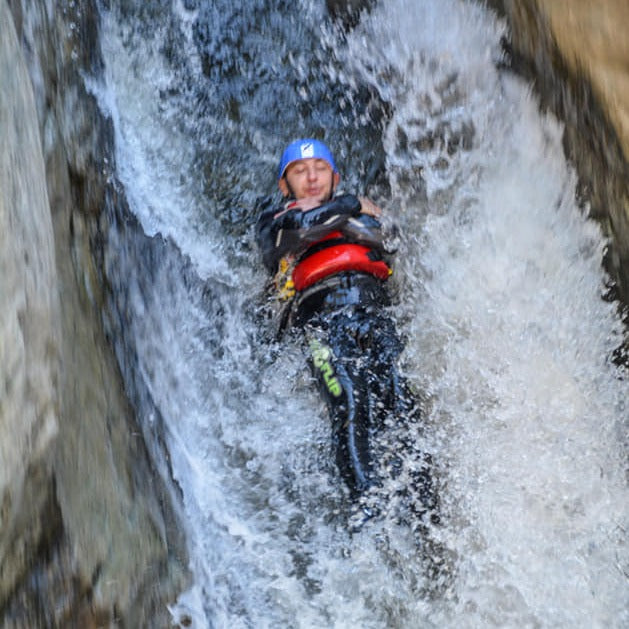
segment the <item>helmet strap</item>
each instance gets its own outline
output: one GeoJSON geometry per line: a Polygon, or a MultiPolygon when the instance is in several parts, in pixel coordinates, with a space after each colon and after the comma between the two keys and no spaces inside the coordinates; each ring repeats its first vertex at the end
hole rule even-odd
{"type": "Polygon", "coordinates": [[[283,178],[285,182],[287,188],[289,192],[288,198],[293,199],[297,198],[294,192],[289,183],[288,179],[285,174],[284,176],[283,174],[283,178]]]}
{"type": "Polygon", "coordinates": [[[333,198],[334,192],[334,173],[333,176],[332,181],[331,183],[330,190],[327,201],[329,201],[333,198]]]}

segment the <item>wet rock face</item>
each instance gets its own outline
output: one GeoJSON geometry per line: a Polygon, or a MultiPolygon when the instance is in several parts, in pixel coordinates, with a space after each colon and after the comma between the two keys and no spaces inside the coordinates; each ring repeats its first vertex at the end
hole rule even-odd
{"type": "Polygon", "coordinates": [[[579,175],[583,202],[589,204],[591,215],[600,222],[606,235],[611,238],[605,265],[617,286],[617,293],[625,304],[629,304],[629,42],[625,32],[629,19],[629,4],[624,0],[603,0],[596,2],[577,0],[567,3],[560,3],[549,0],[495,0],[489,4],[506,16],[511,28],[510,46],[514,68],[532,80],[544,107],[553,111],[565,124],[564,144],[568,158],[574,163],[579,175]]]}
{"type": "Polygon", "coordinates": [[[376,0],[326,0],[326,5],[330,15],[341,21],[346,27],[350,28],[356,25],[360,17],[361,12],[371,9],[376,0]]]}
{"type": "Polygon", "coordinates": [[[32,91],[23,87],[30,85],[26,68],[18,53],[16,36],[7,6],[0,3],[0,24],[5,25],[0,36],[0,75],[3,87],[0,99],[0,127],[4,144],[0,157],[0,358],[1,372],[0,417],[0,608],[14,585],[14,577],[27,573],[30,550],[45,539],[45,527],[39,513],[49,512],[52,499],[51,481],[52,448],[58,432],[58,376],[60,365],[60,318],[56,289],[57,279],[52,226],[45,183],[45,171],[32,91]]]}
{"type": "Polygon", "coordinates": [[[90,0],[68,3],[49,13],[42,3],[0,0],[0,136],[4,140],[0,160],[0,365],[0,625],[4,627],[88,626],[169,626],[167,608],[185,585],[185,547],[170,496],[148,453],[133,410],[126,397],[119,369],[101,322],[107,301],[101,248],[109,229],[107,209],[111,202],[112,134],[93,99],[86,91],[80,73],[97,74],[100,67],[96,8],[90,0]]]}

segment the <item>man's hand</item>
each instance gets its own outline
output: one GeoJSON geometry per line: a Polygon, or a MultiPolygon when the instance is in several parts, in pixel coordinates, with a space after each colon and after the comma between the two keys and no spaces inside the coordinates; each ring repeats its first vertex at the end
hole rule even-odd
{"type": "Polygon", "coordinates": [[[359,197],[359,201],[361,202],[361,213],[367,214],[376,218],[381,216],[382,212],[381,208],[374,204],[372,201],[365,197],[359,197]]]}
{"type": "Polygon", "coordinates": [[[294,201],[288,205],[285,209],[280,212],[276,213],[273,218],[275,219],[287,212],[291,210],[297,209],[305,212],[318,207],[322,205],[322,201],[317,197],[314,196],[310,197],[305,197],[298,200],[294,201]]]}
{"type": "MultiPolygon", "coordinates": [[[[282,211],[274,215],[274,220],[288,211],[297,209],[304,212],[314,209],[322,205],[323,203],[319,197],[315,196],[306,197],[296,200],[291,203],[282,211]]],[[[369,199],[365,197],[358,197],[361,204],[361,213],[362,213],[378,218],[382,213],[382,209],[369,199]]]]}
{"type": "Polygon", "coordinates": [[[306,212],[320,206],[324,203],[319,197],[315,196],[306,197],[296,200],[292,205],[291,203],[290,209],[299,209],[303,212],[306,212]]]}

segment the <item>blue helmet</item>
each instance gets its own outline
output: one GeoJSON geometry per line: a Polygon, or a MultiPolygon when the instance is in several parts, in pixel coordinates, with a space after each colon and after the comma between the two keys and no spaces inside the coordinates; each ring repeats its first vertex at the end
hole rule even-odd
{"type": "Polygon", "coordinates": [[[334,173],[338,172],[331,152],[327,146],[321,141],[314,139],[307,138],[294,141],[286,147],[281,157],[279,169],[279,180],[283,177],[287,167],[293,162],[301,159],[312,158],[322,159],[329,163],[334,173]]]}

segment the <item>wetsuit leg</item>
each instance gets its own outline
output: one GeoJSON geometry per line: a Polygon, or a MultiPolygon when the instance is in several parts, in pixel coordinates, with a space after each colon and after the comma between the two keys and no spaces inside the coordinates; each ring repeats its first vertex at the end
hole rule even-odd
{"type": "Polygon", "coordinates": [[[360,494],[370,487],[382,484],[385,478],[411,478],[414,487],[400,490],[412,492],[415,512],[432,510],[435,500],[430,471],[430,458],[419,450],[416,435],[421,422],[420,408],[408,385],[397,369],[397,362],[403,346],[393,322],[383,310],[389,302],[379,281],[374,279],[372,285],[363,278],[345,277],[334,285],[318,291],[299,302],[294,324],[304,329],[309,340],[313,367],[329,409],[332,422],[337,464],[343,477],[354,494],[360,494]]]}
{"type": "Polygon", "coordinates": [[[421,432],[422,415],[420,406],[407,381],[398,371],[397,362],[403,347],[392,320],[379,313],[364,311],[357,314],[360,322],[357,326],[357,343],[362,353],[362,361],[367,365],[365,381],[372,408],[370,456],[383,464],[372,467],[388,470],[386,475],[394,480],[402,476],[411,481],[398,488],[397,493],[405,495],[410,511],[417,515],[429,513],[432,520],[438,519],[437,495],[434,488],[431,470],[432,466],[431,456],[421,450],[417,441],[418,432],[421,432]],[[380,447],[381,440],[387,443],[384,447],[380,447]]]}
{"type": "Polygon", "coordinates": [[[326,401],[331,416],[337,465],[350,490],[354,493],[362,493],[374,483],[374,469],[370,444],[374,422],[372,401],[368,388],[368,378],[364,368],[359,345],[356,341],[356,332],[350,320],[345,315],[328,318],[325,324],[325,335],[321,328],[311,328],[309,343],[313,368],[326,401]]]}

